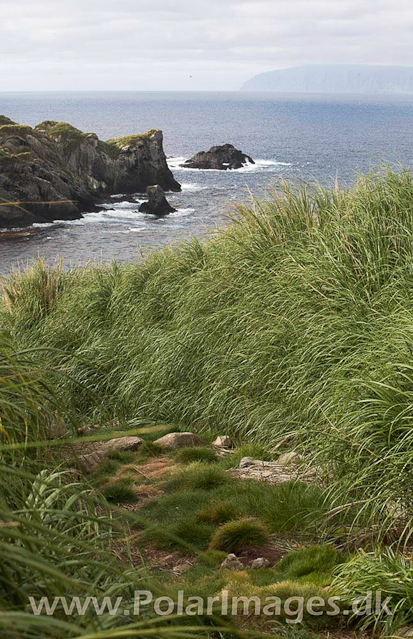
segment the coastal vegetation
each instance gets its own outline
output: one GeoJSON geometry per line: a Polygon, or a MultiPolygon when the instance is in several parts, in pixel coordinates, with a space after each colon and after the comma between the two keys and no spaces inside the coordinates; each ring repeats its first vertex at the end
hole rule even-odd
{"type": "Polygon", "coordinates": [[[0,126],[6,125],[10,125],[15,124],[11,119],[6,116],[2,115],[0,115],[0,126]]]}
{"type": "Polygon", "coordinates": [[[84,133],[75,127],[65,122],[49,121],[44,121],[36,126],[35,130],[45,134],[53,141],[61,144],[65,153],[66,152],[70,151],[74,152],[81,147],[82,143],[86,143],[88,134],[84,133]]]}
{"type": "Polygon", "coordinates": [[[8,612],[0,621],[13,637],[54,637],[97,636],[237,636],[240,632],[292,634],[287,617],[272,627],[265,619],[237,615],[233,620],[197,618],[198,628],[174,619],[166,629],[156,617],[128,623],[123,616],[34,617],[26,611],[27,597],[80,591],[132,595],[132,584],[164,593],[209,596],[226,590],[239,596],[317,597],[331,591],[349,600],[380,588],[384,597],[391,596],[394,614],[385,618],[379,609],[362,618],[303,616],[300,633],[378,632],[395,636],[412,623],[413,437],[412,297],[413,259],[413,180],[408,170],[386,170],[359,177],[352,188],[283,185],[263,200],[237,207],[228,226],[207,240],[193,240],[154,252],[138,263],[89,266],[65,271],[60,263],[51,269],[40,262],[4,281],[0,318],[3,341],[1,362],[1,477],[3,492],[0,554],[5,566],[0,581],[2,607],[8,612]],[[128,435],[139,436],[145,441],[139,450],[111,453],[91,474],[83,476],[78,456],[96,441],[128,435]],[[237,475],[242,458],[278,463],[285,452],[297,452],[288,481],[266,482],[237,475]],[[165,453],[155,441],[165,433],[189,431],[202,435],[205,445],[165,453]],[[234,451],[220,456],[210,443],[225,432],[234,441],[234,451]],[[229,551],[238,553],[242,566],[236,571],[221,565],[229,551]],[[252,559],[268,560],[258,570],[251,567],[252,559]],[[175,571],[165,568],[171,555],[175,571]],[[90,424],[100,426],[80,436],[90,424]]]}
{"type": "Polygon", "coordinates": [[[111,145],[116,147],[121,148],[128,146],[146,142],[150,140],[153,135],[156,134],[156,129],[152,129],[147,132],[138,134],[129,135],[111,139],[106,142],[111,145]]]}

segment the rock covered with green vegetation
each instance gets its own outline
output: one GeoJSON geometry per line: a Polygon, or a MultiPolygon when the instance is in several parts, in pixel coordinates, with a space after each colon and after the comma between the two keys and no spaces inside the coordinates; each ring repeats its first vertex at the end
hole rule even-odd
{"type": "Polygon", "coordinates": [[[163,136],[160,130],[152,130],[145,134],[125,137],[103,142],[93,133],[85,133],[66,123],[46,121],[33,128],[14,123],[5,116],[0,116],[0,227],[27,226],[35,222],[45,222],[60,219],[76,219],[82,217],[82,211],[92,210],[108,196],[117,193],[131,194],[137,192],[144,192],[149,185],[158,184],[165,190],[180,191],[180,186],[169,169],[163,149],[163,136]]]}

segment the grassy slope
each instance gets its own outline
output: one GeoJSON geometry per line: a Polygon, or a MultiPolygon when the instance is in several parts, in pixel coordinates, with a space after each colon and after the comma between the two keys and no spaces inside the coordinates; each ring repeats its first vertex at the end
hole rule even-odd
{"type": "MultiPolygon", "coordinates": [[[[0,317],[4,333],[20,348],[35,348],[16,358],[7,345],[0,359],[0,422],[3,441],[0,480],[3,493],[0,555],[4,565],[0,587],[1,604],[17,611],[4,617],[2,627],[15,630],[18,636],[37,636],[30,629],[34,618],[23,610],[30,589],[36,596],[67,592],[69,586],[86,587],[100,574],[101,594],[114,587],[125,587],[118,574],[125,571],[105,555],[112,533],[102,503],[77,483],[53,473],[56,463],[49,450],[15,451],[9,443],[46,439],[57,412],[74,419],[75,426],[93,419],[120,418],[123,427],[153,422],[175,422],[186,428],[232,433],[237,438],[272,447],[287,433],[305,450],[307,459],[328,465],[335,473],[331,486],[340,500],[370,500],[365,513],[396,512],[404,525],[411,514],[412,431],[411,426],[412,387],[411,358],[412,342],[413,186],[409,173],[389,174],[383,178],[366,177],[351,191],[285,193],[241,212],[238,221],[208,243],[192,242],[153,254],[143,264],[91,268],[68,273],[38,265],[7,283],[0,317]],[[74,547],[77,562],[64,561],[74,547]],[[94,561],[97,546],[106,563],[94,561]]],[[[402,611],[411,609],[411,563],[388,552],[383,555],[358,555],[338,576],[338,586],[362,592],[374,587],[393,593],[395,576],[399,575],[402,611]]],[[[228,509],[245,507],[246,498],[237,501],[224,484],[211,491],[212,502],[198,513],[201,525],[211,533],[211,517],[228,516],[228,509]]],[[[279,531],[286,514],[284,489],[278,490],[280,510],[271,490],[261,490],[251,501],[272,531],[279,531]]],[[[166,496],[146,508],[154,523],[164,521],[175,490],[199,491],[199,474],[189,466],[183,483],[171,483],[166,496]]],[[[287,499],[289,526],[298,513],[312,515],[306,500],[287,499]]],[[[233,593],[256,594],[242,574],[229,585],[233,593]]],[[[38,633],[54,637],[58,621],[44,620],[38,633]]],[[[257,577],[256,587],[277,586],[272,573],[257,577]]],[[[83,631],[98,629],[94,619],[77,620],[83,631]]],[[[131,568],[130,578],[134,585],[141,575],[131,568]]],[[[285,565],[282,579],[295,577],[285,565]]],[[[66,627],[60,636],[73,636],[73,628],[66,627]]]]}
{"type": "Polygon", "coordinates": [[[272,445],[286,434],[293,434],[312,456],[333,469],[340,498],[373,500],[375,514],[387,512],[389,498],[410,509],[412,484],[407,481],[413,459],[412,432],[410,428],[412,381],[410,370],[412,345],[413,184],[409,173],[388,173],[383,177],[362,177],[352,191],[305,189],[293,194],[286,186],[282,195],[240,210],[239,219],[209,242],[192,241],[154,253],[144,263],[90,268],[69,273],[45,270],[41,265],[11,281],[6,288],[6,306],[1,320],[20,345],[58,349],[38,355],[42,365],[64,366],[69,375],[57,381],[58,391],[78,419],[116,416],[132,425],[147,421],[174,422],[195,430],[209,429],[272,445]]]}

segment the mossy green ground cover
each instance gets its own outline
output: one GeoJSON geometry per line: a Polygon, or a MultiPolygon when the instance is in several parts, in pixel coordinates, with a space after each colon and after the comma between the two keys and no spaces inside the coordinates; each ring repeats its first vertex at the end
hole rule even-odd
{"type": "MultiPolygon", "coordinates": [[[[115,453],[90,479],[117,508],[117,518],[121,518],[134,547],[145,555],[145,550],[152,549],[151,558],[148,568],[164,585],[167,593],[175,597],[180,589],[187,595],[208,597],[218,595],[225,588],[239,596],[265,596],[276,587],[284,598],[303,594],[307,597],[323,594],[322,589],[330,586],[336,567],[346,562],[350,556],[327,543],[315,545],[319,538],[314,526],[319,525],[328,507],[319,488],[296,482],[288,482],[275,486],[261,482],[235,478],[228,470],[230,457],[236,465],[239,455],[238,451],[219,459],[211,447],[185,449],[167,454],[142,447],[137,453],[115,453]],[[238,556],[254,551],[258,555],[277,545],[280,541],[283,549],[271,561],[272,567],[254,570],[247,565],[241,573],[219,567],[229,552],[236,552],[238,556]],[[160,557],[175,552],[177,567],[184,556],[190,568],[181,577],[170,570],[160,569],[160,557]],[[159,477],[149,480],[145,473],[157,458],[169,462],[169,468],[159,477]],[[215,458],[188,463],[190,452],[211,451],[215,458]],[[142,485],[155,488],[155,496],[142,498],[142,485]],[[126,502],[134,507],[121,513],[126,502]],[[300,550],[292,550],[295,544],[300,550]]],[[[310,633],[327,627],[338,629],[344,622],[340,616],[334,623],[310,619],[304,624],[310,633]]],[[[246,621],[241,614],[236,623],[252,628],[266,627],[265,618],[246,621]]],[[[267,450],[265,457],[272,457],[267,450]]]]}
{"type": "Polygon", "coordinates": [[[147,132],[140,134],[134,134],[126,136],[111,139],[107,141],[108,144],[116,146],[120,148],[131,145],[135,145],[144,142],[150,138],[154,134],[156,130],[152,129],[147,132]]]}
{"type": "Polygon", "coordinates": [[[2,115],[0,115],[0,126],[7,125],[15,124],[13,121],[6,116],[2,115]]]}
{"type": "MultiPolygon", "coordinates": [[[[82,142],[87,141],[89,134],[82,131],[65,122],[49,121],[44,121],[35,127],[36,130],[44,131],[51,139],[58,139],[62,141],[67,149],[77,149],[82,142]]],[[[118,159],[120,151],[119,145],[115,144],[115,141],[109,141],[107,142],[99,140],[100,147],[107,155],[113,159],[118,159]]]]}

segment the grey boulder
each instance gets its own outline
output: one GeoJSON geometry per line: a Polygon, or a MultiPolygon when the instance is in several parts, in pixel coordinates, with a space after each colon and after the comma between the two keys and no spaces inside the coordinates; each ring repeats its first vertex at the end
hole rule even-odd
{"type": "Polygon", "coordinates": [[[155,441],[154,444],[165,450],[174,450],[179,448],[201,446],[205,446],[205,441],[201,437],[196,434],[189,432],[174,432],[166,435],[155,441]]]}

